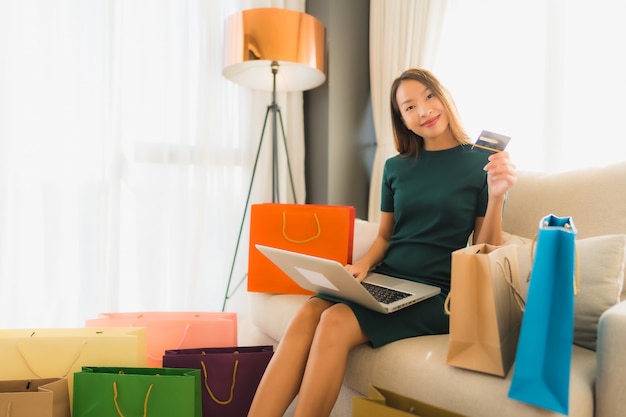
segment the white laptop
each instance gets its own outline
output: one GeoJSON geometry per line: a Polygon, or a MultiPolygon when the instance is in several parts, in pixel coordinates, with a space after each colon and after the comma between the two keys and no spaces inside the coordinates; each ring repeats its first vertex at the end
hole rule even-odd
{"type": "Polygon", "coordinates": [[[370,272],[362,282],[357,281],[345,268],[340,262],[332,260],[266,246],[257,244],[256,248],[266,256],[302,288],[316,293],[330,295],[343,299],[355,302],[365,307],[385,314],[390,313],[434,296],[442,292],[438,287],[370,272]]]}

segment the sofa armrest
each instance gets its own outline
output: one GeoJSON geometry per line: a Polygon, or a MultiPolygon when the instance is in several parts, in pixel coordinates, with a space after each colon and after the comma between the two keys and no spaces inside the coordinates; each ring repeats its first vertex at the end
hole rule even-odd
{"type": "Polygon", "coordinates": [[[598,325],[596,382],[595,392],[596,400],[596,417],[626,416],[626,398],[623,394],[623,390],[626,385],[626,355],[624,351],[626,347],[626,301],[623,301],[604,312],[600,318],[598,325]]]}

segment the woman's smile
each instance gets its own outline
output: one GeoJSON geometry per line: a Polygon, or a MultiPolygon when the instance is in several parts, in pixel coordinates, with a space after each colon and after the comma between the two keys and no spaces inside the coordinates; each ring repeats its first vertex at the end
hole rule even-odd
{"type": "Polygon", "coordinates": [[[433,126],[439,121],[440,115],[430,118],[421,124],[420,126],[425,127],[431,127],[433,126]]]}

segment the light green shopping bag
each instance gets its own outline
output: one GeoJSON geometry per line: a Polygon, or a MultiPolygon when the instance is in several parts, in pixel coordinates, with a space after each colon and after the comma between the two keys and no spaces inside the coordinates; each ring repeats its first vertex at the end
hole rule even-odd
{"type": "Polygon", "coordinates": [[[147,368],[93,367],[84,366],[81,372],[74,373],[74,391],[72,417],[110,416],[115,417],[202,417],[200,373],[199,369],[171,368],[147,368]]]}

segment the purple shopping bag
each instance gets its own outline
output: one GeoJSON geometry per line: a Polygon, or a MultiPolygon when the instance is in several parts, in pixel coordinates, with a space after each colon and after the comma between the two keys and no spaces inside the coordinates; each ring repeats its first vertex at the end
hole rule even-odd
{"type": "Polygon", "coordinates": [[[231,347],[215,348],[197,348],[170,350],[166,350],[163,359],[163,366],[170,368],[191,368],[200,369],[201,376],[202,400],[203,417],[238,417],[247,415],[259,383],[273,354],[273,346],[266,346],[231,347]]]}

